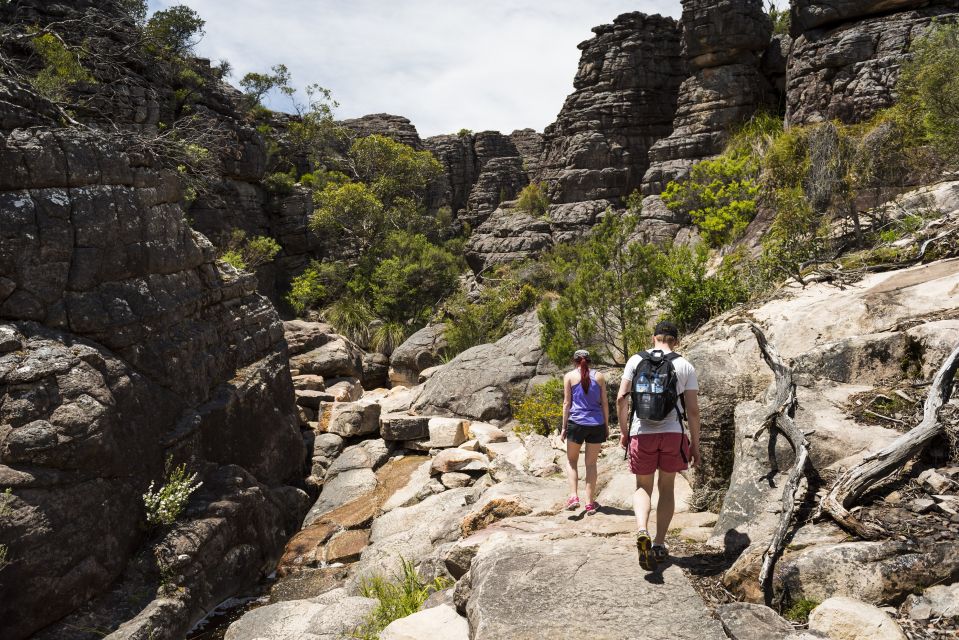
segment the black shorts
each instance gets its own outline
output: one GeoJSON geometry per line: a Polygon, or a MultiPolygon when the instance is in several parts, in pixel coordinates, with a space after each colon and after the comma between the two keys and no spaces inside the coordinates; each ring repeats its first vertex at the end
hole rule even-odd
{"type": "Polygon", "coordinates": [[[580,444],[586,443],[599,444],[603,443],[607,438],[607,430],[606,425],[581,425],[572,421],[568,421],[567,428],[567,438],[571,441],[580,444]]]}

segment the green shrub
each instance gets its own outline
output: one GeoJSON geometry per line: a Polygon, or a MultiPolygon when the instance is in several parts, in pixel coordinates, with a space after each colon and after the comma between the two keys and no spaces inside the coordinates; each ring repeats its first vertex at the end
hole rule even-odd
{"type": "Polygon", "coordinates": [[[33,36],[30,43],[44,66],[30,82],[38,93],[54,102],[66,101],[68,90],[75,85],[83,83],[92,85],[96,81],[83,65],[77,52],[71,49],[58,37],[50,32],[33,36]]]}
{"type": "Polygon", "coordinates": [[[187,474],[186,465],[182,464],[173,468],[172,457],[167,459],[166,466],[166,482],[154,493],[154,485],[152,481],[146,493],[142,496],[146,510],[146,517],[148,524],[156,526],[173,524],[182,513],[185,508],[191,494],[202,486],[202,482],[196,482],[197,474],[187,474]]]}
{"type": "Polygon", "coordinates": [[[821,602],[811,599],[803,598],[793,603],[783,614],[785,618],[791,621],[804,624],[808,622],[809,615],[821,602]]]}
{"type": "Polygon", "coordinates": [[[323,316],[336,332],[348,338],[362,347],[368,347],[371,331],[371,327],[376,318],[368,302],[353,295],[349,294],[336,300],[323,311],[323,316]]]}
{"type": "Polygon", "coordinates": [[[220,260],[228,264],[238,271],[246,271],[247,266],[240,251],[238,250],[231,249],[226,251],[220,256],[220,260]]]}
{"type": "Polygon", "coordinates": [[[777,35],[788,35],[790,31],[791,19],[791,15],[788,2],[785,9],[779,9],[772,0],[768,0],[767,11],[773,27],[773,33],[777,35]]]}
{"type": "Polygon", "coordinates": [[[265,264],[271,262],[282,248],[274,239],[267,236],[257,236],[248,240],[245,231],[238,229],[234,229],[225,251],[221,255],[219,259],[242,271],[247,270],[252,271],[265,264]]]}
{"type": "Polygon", "coordinates": [[[456,135],[460,137],[465,137],[470,136],[474,133],[471,129],[465,128],[461,128],[457,133],[456,135]]]}
{"type": "Polygon", "coordinates": [[[559,293],[555,303],[542,303],[539,308],[539,317],[543,324],[540,342],[552,361],[559,364],[567,362],[572,355],[572,347],[592,349],[598,360],[625,361],[647,337],[647,300],[660,287],[658,247],[630,241],[638,220],[631,214],[620,216],[608,211],[601,223],[596,226],[588,238],[574,246],[565,262],[570,271],[568,283],[559,293]]]}
{"type": "Polygon", "coordinates": [[[264,177],[262,183],[265,190],[272,195],[280,197],[288,196],[293,192],[296,182],[295,176],[289,173],[281,172],[275,172],[264,177]]]}
{"type": "Polygon", "coordinates": [[[155,53],[169,54],[175,56],[183,56],[190,53],[203,36],[204,32],[205,21],[199,17],[198,13],[186,5],[174,5],[167,9],[156,11],[146,23],[145,32],[148,48],[155,53]]]}
{"type": "Polygon", "coordinates": [[[297,314],[303,314],[309,309],[318,309],[342,294],[346,284],[344,269],[341,264],[313,261],[303,273],[293,278],[290,291],[286,294],[285,299],[297,314]]]}
{"type": "Polygon", "coordinates": [[[380,576],[362,579],[360,583],[360,594],[365,597],[375,599],[378,603],[362,626],[350,636],[363,640],[376,640],[381,632],[392,622],[417,612],[429,596],[434,592],[448,588],[453,583],[448,578],[438,577],[431,582],[424,580],[416,570],[412,562],[401,558],[403,573],[392,581],[380,576]]]}
{"type": "Polygon", "coordinates": [[[924,35],[913,42],[911,49],[912,59],[903,65],[897,88],[900,102],[900,115],[905,125],[916,133],[921,140],[932,145],[951,160],[959,157],[959,75],[955,72],[959,65],[959,24],[952,22],[936,22],[924,35]]]}
{"type": "Polygon", "coordinates": [[[518,197],[517,206],[520,209],[530,214],[538,217],[542,217],[546,216],[550,203],[543,184],[538,182],[533,182],[522,189],[518,197]]]}
{"type": "Polygon", "coordinates": [[[291,85],[292,77],[287,67],[281,63],[272,67],[272,73],[249,72],[239,82],[246,95],[248,108],[262,105],[263,98],[273,90],[278,90],[284,95],[291,97],[295,94],[295,90],[291,85]]]}
{"type": "Polygon", "coordinates": [[[387,322],[419,327],[425,324],[436,311],[437,304],[456,289],[459,275],[465,266],[460,257],[454,255],[446,249],[430,243],[424,235],[394,232],[389,235],[384,248],[384,258],[375,266],[369,280],[372,307],[377,316],[387,322]]]}
{"type": "Polygon", "coordinates": [[[498,282],[490,283],[483,289],[477,302],[471,303],[462,291],[458,292],[445,301],[444,306],[447,325],[445,336],[448,346],[447,353],[453,356],[474,346],[494,342],[508,333],[512,327],[512,320],[517,316],[531,309],[539,298],[539,293],[534,287],[517,279],[514,275],[510,267],[504,267],[492,275],[498,282]]]}
{"type": "Polygon", "coordinates": [[[148,11],[148,5],[147,0],[119,0],[119,6],[122,11],[133,20],[135,24],[141,26],[145,24],[148,11]]]}
{"type": "Polygon", "coordinates": [[[711,318],[748,299],[750,292],[746,282],[736,269],[733,261],[725,261],[713,275],[706,275],[709,255],[705,246],[700,245],[694,249],[678,245],[672,247],[663,257],[663,278],[666,284],[662,296],[661,303],[667,316],[685,333],[693,331],[711,318]]]}
{"type": "Polygon", "coordinates": [[[519,423],[514,430],[519,433],[537,433],[541,435],[548,435],[552,431],[561,427],[564,388],[562,379],[556,378],[539,385],[535,385],[527,396],[511,401],[513,416],[519,423]]]}
{"type": "Polygon", "coordinates": [[[737,239],[755,216],[760,188],[755,176],[757,172],[756,161],[750,154],[731,154],[700,162],[693,166],[687,179],[679,182],[671,181],[663,192],[661,198],[670,210],[688,214],[706,241],[713,247],[720,247],[737,239]]]}

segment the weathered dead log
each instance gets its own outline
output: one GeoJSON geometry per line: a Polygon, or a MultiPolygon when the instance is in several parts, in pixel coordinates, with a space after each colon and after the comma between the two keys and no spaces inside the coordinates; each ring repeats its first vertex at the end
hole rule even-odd
{"type": "Polygon", "coordinates": [[[956,372],[959,367],[959,345],[947,358],[935,376],[924,405],[923,417],[920,423],[878,452],[868,456],[860,463],[842,474],[821,502],[821,510],[827,513],[843,528],[865,539],[874,539],[887,534],[880,524],[863,522],[849,511],[865,493],[879,481],[902,467],[904,463],[922,450],[932,438],[943,432],[944,428],[938,419],[939,410],[950,398],[956,372]]]}
{"type": "MultiPolygon", "coordinates": [[[[751,322],[750,327],[755,336],[763,358],[774,374],[776,383],[776,392],[767,409],[762,428],[770,429],[770,439],[774,437],[773,428],[784,434],[795,453],[795,460],[783,489],[782,500],[783,506],[781,518],[764,554],[759,580],[768,604],[772,601],[771,581],[775,564],[782,552],[785,538],[789,530],[795,510],[797,492],[808,458],[808,442],[804,434],[796,425],[793,418],[797,404],[796,391],[792,369],[786,365],[775,347],[769,343],[761,329],[751,322]]],[[[775,447],[770,445],[770,469],[776,470],[775,447]]]]}

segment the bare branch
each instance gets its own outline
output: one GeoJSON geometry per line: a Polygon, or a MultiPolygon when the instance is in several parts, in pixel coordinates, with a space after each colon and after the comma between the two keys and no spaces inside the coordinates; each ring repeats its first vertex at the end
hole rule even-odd
{"type": "Polygon", "coordinates": [[[856,503],[875,483],[901,468],[904,463],[922,450],[932,438],[941,433],[944,428],[938,419],[940,409],[950,398],[955,375],[959,365],[959,345],[946,359],[933,380],[931,388],[924,405],[923,419],[917,426],[876,453],[868,456],[859,464],[842,474],[821,502],[821,510],[826,512],[845,529],[867,539],[875,539],[887,533],[879,524],[863,522],[849,511],[856,503]]]}
{"type": "MultiPolygon", "coordinates": [[[[767,407],[763,428],[768,428],[772,439],[774,428],[785,435],[795,453],[795,461],[783,488],[782,499],[782,516],[765,552],[759,576],[759,580],[768,604],[772,599],[771,579],[776,562],[782,552],[784,540],[791,524],[794,512],[799,484],[808,460],[808,442],[804,434],[795,424],[793,417],[797,405],[796,390],[792,369],[786,365],[775,347],[768,342],[763,332],[757,325],[750,323],[750,327],[755,336],[763,358],[774,374],[776,382],[776,394],[767,407]]],[[[776,469],[775,450],[770,447],[770,467],[776,469]]]]}

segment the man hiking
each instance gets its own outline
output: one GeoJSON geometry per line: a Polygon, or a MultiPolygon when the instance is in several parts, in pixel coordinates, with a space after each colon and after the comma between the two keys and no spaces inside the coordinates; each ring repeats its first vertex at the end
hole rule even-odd
{"type": "Polygon", "coordinates": [[[617,399],[617,411],[621,434],[620,445],[628,450],[630,469],[636,476],[637,488],[633,500],[638,529],[637,544],[640,566],[648,571],[655,570],[658,563],[668,558],[665,539],[674,511],[674,484],[676,473],[700,464],[699,438],[700,428],[697,377],[692,365],[673,350],[679,343],[679,332],[674,324],[664,321],[655,325],[652,349],[632,356],[626,364],[617,399]],[[658,470],[659,496],[657,510],[655,540],[651,539],[647,527],[655,474],[658,470]],[[689,421],[689,435],[688,439],[683,426],[684,417],[689,421]]]}

